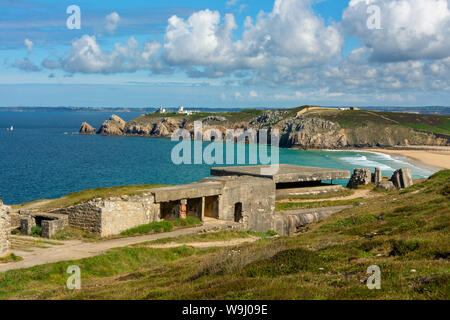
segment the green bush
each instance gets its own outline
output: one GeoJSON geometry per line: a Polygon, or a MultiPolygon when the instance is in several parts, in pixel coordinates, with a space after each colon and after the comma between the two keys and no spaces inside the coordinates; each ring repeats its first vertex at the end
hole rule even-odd
{"type": "Polygon", "coordinates": [[[246,266],[242,271],[243,275],[251,277],[268,277],[270,278],[283,275],[295,274],[304,271],[318,272],[320,267],[321,267],[325,264],[318,254],[312,251],[301,248],[290,249],[279,252],[269,259],[254,262],[246,266]]]}
{"type": "Polygon", "coordinates": [[[40,226],[33,226],[31,229],[31,236],[42,236],[42,227],[40,226]]]}
{"type": "Polygon", "coordinates": [[[392,249],[390,253],[389,252],[389,256],[402,256],[407,254],[410,252],[417,250],[419,247],[419,242],[416,240],[393,240],[391,241],[392,245],[392,249]]]}

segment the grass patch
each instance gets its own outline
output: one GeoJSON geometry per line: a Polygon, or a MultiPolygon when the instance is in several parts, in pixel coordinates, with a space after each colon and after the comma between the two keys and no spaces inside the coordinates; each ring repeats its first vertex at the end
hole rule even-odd
{"type": "Polygon", "coordinates": [[[42,235],[42,227],[40,226],[33,226],[31,229],[31,236],[37,237],[41,237],[42,235]]]}
{"type": "Polygon", "coordinates": [[[190,217],[185,218],[187,219],[181,219],[179,218],[172,221],[166,221],[154,222],[136,227],[121,232],[120,236],[128,236],[141,235],[153,233],[157,233],[168,232],[172,231],[174,227],[190,227],[198,225],[201,225],[201,221],[198,219],[190,217]]]}
{"type": "Polygon", "coordinates": [[[315,195],[303,195],[289,196],[290,201],[291,200],[316,200],[334,198],[343,197],[347,197],[352,195],[356,192],[355,191],[350,189],[345,189],[338,191],[334,192],[315,195]]]}
{"type": "Polygon", "coordinates": [[[314,208],[331,207],[336,206],[355,205],[361,203],[366,199],[363,198],[355,198],[357,199],[341,200],[326,201],[310,202],[277,202],[275,211],[286,211],[300,209],[309,209],[314,208]]]}
{"type": "Polygon", "coordinates": [[[23,259],[23,258],[12,253],[5,257],[1,257],[0,260],[0,264],[15,262],[22,261],[23,259]]]}

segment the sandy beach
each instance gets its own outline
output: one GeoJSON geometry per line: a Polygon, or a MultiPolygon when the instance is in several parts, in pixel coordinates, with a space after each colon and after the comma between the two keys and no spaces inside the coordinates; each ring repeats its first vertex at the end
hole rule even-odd
{"type": "Polygon", "coordinates": [[[364,149],[368,151],[384,153],[389,155],[393,155],[402,156],[413,160],[409,162],[411,162],[420,167],[431,169],[435,169],[431,171],[437,171],[441,169],[450,169],[450,147],[429,147],[425,146],[423,147],[415,146],[417,147],[403,148],[396,148],[388,149],[376,148],[364,149]]]}

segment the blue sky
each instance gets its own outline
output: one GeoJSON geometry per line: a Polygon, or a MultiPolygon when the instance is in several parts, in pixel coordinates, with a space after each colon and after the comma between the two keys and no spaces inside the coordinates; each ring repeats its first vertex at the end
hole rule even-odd
{"type": "Polygon", "coordinates": [[[122,1],[0,0],[0,106],[90,106],[131,107],[176,106],[182,104],[188,107],[291,107],[306,104],[333,105],[448,105],[450,88],[450,38],[450,12],[447,0],[228,0],[224,1],[182,0],[122,1]],[[71,30],[66,27],[66,7],[77,4],[81,11],[81,30],[71,30]],[[379,22],[379,28],[371,29],[366,25],[370,16],[379,22]],[[367,9],[374,3],[379,10],[380,16],[371,16],[367,9]]]}

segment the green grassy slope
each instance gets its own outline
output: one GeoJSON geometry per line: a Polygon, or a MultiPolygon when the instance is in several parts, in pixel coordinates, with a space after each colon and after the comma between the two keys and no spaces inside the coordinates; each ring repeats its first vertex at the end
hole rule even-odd
{"type": "Polygon", "coordinates": [[[401,192],[391,192],[335,215],[319,223],[310,225],[298,236],[267,239],[233,248],[197,249],[186,246],[173,249],[151,249],[144,245],[112,250],[98,257],[39,266],[25,270],[10,271],[0,275],[0,299],[16,298],[131,299],[450,299],[450,264],[448,260],[450,252],[450,170],[439,172],[427,180],[401,192]],[[82,290],[74,292],[65,288],[67,265],[79,265],[82,273],[82,290]],[[381,269],[381,290],[369,290],[364,283],[368,277],[365,270],[372,265],[378,265],[381,269]]]}

